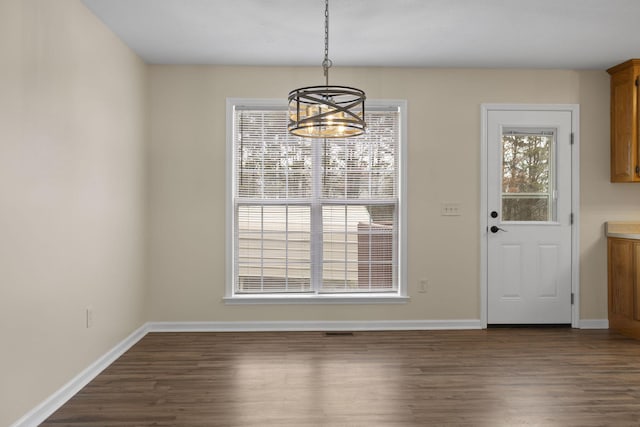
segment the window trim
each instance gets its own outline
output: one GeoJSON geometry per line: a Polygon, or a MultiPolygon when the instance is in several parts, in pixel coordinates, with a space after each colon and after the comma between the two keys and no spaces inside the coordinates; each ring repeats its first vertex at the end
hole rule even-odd
{"type": "Polygon", "coordinates": [[[398,108],[400,115],[398,170],[398,206],[399,210],[398,219],[398,291],[393,293],[318,294],[291,294],[287,295],[275,294],[236,294],[233,285],[234,268],[233,263],[233,249],[234,205],[233,201],[234,157],[233,127],[234,109],[240,107],[263,108],[287,108],[286,99],[226,98],[226,140],[225,207],[226,211],[225,220],[225,293],[223,300],[225,304],[363,304],[390,303],[405,303],[409,301],[408,291],[407,270],[407,162],[408,155],[407,150],[407,100],[367,100],[367,110],[374,110],[389,107],[398,108]]]}

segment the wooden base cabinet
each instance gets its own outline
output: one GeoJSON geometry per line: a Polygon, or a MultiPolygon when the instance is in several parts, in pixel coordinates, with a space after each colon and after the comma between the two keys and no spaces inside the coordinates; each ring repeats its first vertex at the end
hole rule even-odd
{"type": "Polygon", "coordinates": [[[608,308],[609,328],[625,335],[640,339],[640,241],[636,240],[609,237],[608,242],[608,308]]]}
{"type": "Polygon", "coordinates": [[[631,59],[607,70],[611,77],[611,152],[610,163],[611,182],[640,182],[640,151],[638,147],[640,143],[639,134],[639,111],[638,104],[640,100],[638,93],[640,81],[640,59],[631,59]]]}

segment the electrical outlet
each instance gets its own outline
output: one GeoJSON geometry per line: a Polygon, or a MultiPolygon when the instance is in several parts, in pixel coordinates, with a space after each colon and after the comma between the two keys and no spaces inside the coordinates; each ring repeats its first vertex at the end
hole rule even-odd
{"type": "Polygon", "coordinates": [[[444,216],[460,216],[461,214],[461,203],[459,202],[442,202],[441,205],[441,215],[444,216]]]}
{"type": "Polygon", "coordinates": [[[90,306],[86,308],[86,328],[91,328],[93,325],[93,308],[94,307],[90,306]]]}
{"type": "Polygon", "coordinates": [[[427,291],[427,286],[428,284],[427,279],[421,279],[419,282],[419,292],[422,293],[426,293],[427,291]]]}

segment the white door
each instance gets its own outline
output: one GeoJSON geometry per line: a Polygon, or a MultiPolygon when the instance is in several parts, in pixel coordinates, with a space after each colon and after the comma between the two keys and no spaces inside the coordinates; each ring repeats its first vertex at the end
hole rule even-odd
{"type": "Polygon", "coordinates": [[[513,111],[490,110],[487,114],[487,234],[487,324],[571,324],[572,316],[571,303],[571,221],[571,155],[572,111],[513,111]]]}

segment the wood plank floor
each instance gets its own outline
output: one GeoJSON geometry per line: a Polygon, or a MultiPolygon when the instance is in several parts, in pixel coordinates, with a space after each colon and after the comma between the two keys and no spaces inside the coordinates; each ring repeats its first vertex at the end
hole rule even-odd
{"type": "Polygon", "coordinates": [[[293,333],[151,333],[146,336],[48,419],[41,426],[439,426],[640,426],[640,342],[606,331],[560,329],[498,329],[462,331],[357,332],[352,336],[327,336],[319,332],[293,333]]]}

